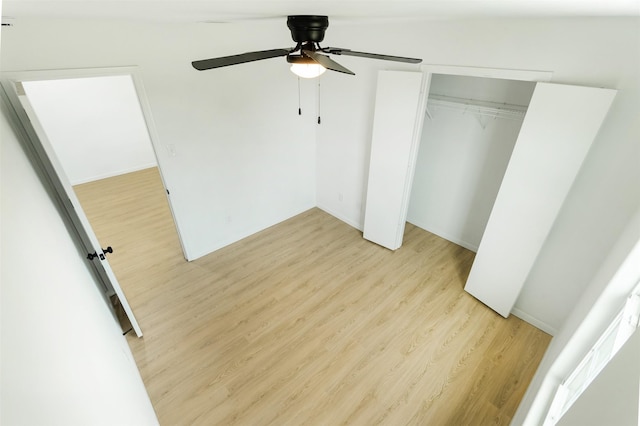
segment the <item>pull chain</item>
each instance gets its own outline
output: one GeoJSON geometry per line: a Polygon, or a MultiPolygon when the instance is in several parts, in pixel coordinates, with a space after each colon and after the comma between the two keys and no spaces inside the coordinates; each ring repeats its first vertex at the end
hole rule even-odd
{"type": "Polygon", "coordinates": [[[320,94],[321,93],[320,88],[320,78],[318,78],[317,94],[318,104],[318,116],[317,123],[320,124],[321,124],[321,118],[320,113],[321,109],[320,94]]]}
{"type": "Polygon", "coordinates": [[[299,105],[298,112],[300,116],[301,114],[301,94],[300,81],[300,77],[298,77],[298,107],[299,105]]]}

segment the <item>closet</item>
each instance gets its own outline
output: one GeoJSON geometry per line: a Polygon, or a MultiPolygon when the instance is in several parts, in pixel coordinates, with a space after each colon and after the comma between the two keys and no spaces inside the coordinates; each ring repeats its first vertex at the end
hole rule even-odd
{"type": "Polygon", "coordinates": [[[420,141],[408,210],[407,221],[419,227],[473,251],[477,251],[521,126],[535,86],[532,82],[436,74],[432,76],[426,112],[420,141]]]}
{"type": "Polygon", "coordinates": [[[381,71],[378,77],[363,237],[392,250],[400,248],[406,220],[478,252],[464,289],[503,316],[508,317],[536,259],[615,96],[616,90],[546,83],[551,73],[478,69],[458,69],[453,72],[437,72],[428,67],[422,72],[381,71]],[[518,81],[485,81],[485,77],[518,81]]]}

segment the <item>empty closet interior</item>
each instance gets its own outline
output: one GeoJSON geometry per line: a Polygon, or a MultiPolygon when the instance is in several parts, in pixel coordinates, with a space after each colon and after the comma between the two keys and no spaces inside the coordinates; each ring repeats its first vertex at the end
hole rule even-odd
{"type": "Polygon", "coordinates": [[[477,251],[479,246],[536,84],[532,82],[487,78],[434,74],[431,80],[426,114],[418,152],[407,216],[408,222],[473,251],[477,251]]]}

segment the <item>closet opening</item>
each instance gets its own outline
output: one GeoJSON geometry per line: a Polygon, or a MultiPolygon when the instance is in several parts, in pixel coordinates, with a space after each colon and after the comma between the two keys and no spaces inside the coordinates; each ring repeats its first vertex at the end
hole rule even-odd
{"type": "Polygon", "coordinates": [[[407,222],[473,251],[477,252],[535,87],[537,82],[442,74],[432,74],[427,103],[407,212],[407,222]]]}
{"type": "MultiPolygon", "coordinates": [[[[406,221],[477,253],[463,289],[504,317],[508,317],[543,246],[616,94],[616,90],[550,83],[550,73],[441,66],[425,67],[423,74],[413,72],[381,71],[378,78],[363,237],[392,251],[401,247],[406,221]]],[[[543,330],[551,330],[547,325],[523,312],[517,314],[543,330]]]]}

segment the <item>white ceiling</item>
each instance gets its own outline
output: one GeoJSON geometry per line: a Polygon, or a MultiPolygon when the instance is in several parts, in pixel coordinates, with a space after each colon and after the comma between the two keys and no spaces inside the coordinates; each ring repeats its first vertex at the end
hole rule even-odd
{"type": "Polygon", "coordinates": [[[412,0],[294,0],[282,1],[260,0],[182,0],[176,1],[142,0],[4,0],[2,7],[2,16],[18,20],[22,17],[91,18],[121,19],[168,22],[230,22],[248,19],[273,19],[295,14],[329,15],[332,20],[346,20],[455,19],[461,18],[581,16],[640,16],[640,0],[412,0]]]}

